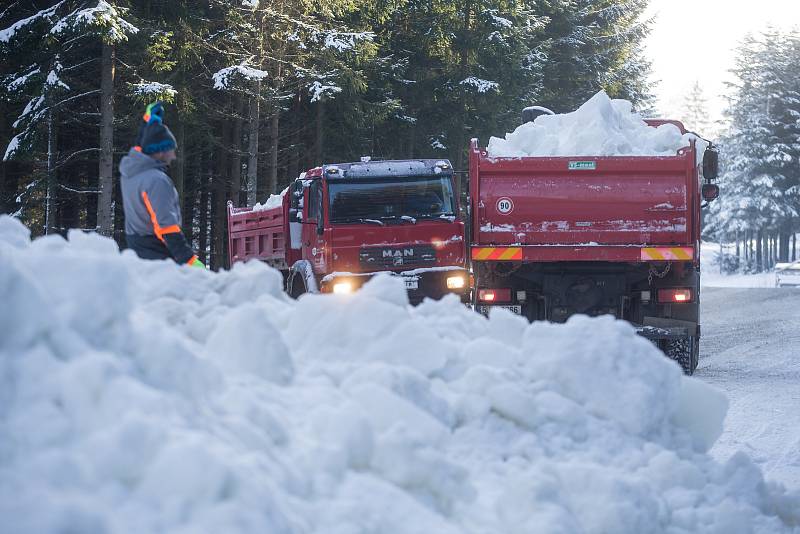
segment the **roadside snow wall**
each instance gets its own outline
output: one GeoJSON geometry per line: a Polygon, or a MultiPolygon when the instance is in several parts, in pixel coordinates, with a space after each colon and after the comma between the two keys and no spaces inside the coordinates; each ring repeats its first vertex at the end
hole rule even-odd
{"type": "Polygon", "coordinates": [[[721,431],[727,401],[700,381],[688,378],[622,321],[576,317],[565,325],[532,324],[504,312],[485,320],[450,298],[409,308],[402,284],[384,276],[352,296],[307,296],[292,302],[281,291],[280,273],[258,263],[237,264],[232,271],[217,274],[164,262],[143,262],[105,238],[72,231],[68,242],[55,235],[30,242],[27,230],[14,219],[0,216],[0,531],[7,533],[226,533],[414,534],[427,533],[633,533],[777,533],[798,531],[800,498],[769,482],[744,454],[721,466],[705,453],[721,431]]]}
{"type": "Polygon", "coordinates": [[[702,155],[707,143],[692,134],[682,134],[677,125],[665,124],[656,128],[647,125],[639,114],[633,112],[631,102],[618,99],[610,99],[604,91],[600,91],[575,111],[570,113],[553,115],[541,115],[532,122],[525,123],[503,138],[491,137],[487,150],[489,157],[566,156],[674,156],[680,148],[689,146],[691,138],[697,140],[698,161],[702,161],[702,155]]]}

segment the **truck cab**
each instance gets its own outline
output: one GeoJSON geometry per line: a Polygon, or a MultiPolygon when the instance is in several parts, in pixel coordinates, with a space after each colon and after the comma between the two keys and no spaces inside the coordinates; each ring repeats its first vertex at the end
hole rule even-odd
{"type": "Polygon", "coordinates": [[[296,298],[305,292],[348,293],[356,290],[379,272],[403,278],[411,304],[417,304],[427,297],[437,299],[454,292],[465,302],[469,302],[469,279],[466,267],[466,246],[458,199],[458,185],[449,160],[412,160],[370,161],[365,157],[361,162],[329,164],[309,170],[296,179],[285,192],[280,206],[273,208],[276,213],[261,225],[264,243],[262,248],[257,223],[249,227],[251,242],[249,251],[244,242],[237,242],[248,228],[237,219],[247,218],[247,209],[229,209],[229,229],[232,243],[231,262],[256,257],[283,270],[287,293],[296,298]]]}

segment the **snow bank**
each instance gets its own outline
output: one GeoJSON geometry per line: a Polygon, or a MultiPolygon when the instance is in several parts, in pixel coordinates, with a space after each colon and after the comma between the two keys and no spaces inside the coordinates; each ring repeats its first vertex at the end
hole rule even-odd
{"type": "Polygon", "coordinates": [[[632,105],[629,101],[609,98],[605,91],[600,91],[575,111],[570,113],[557,115],[541,115],[533,121],[521,125],[503,139],[495,137],[490,138],[487,150],[490,157],[566,156],[674,156],[680,148],[689,146],[690,139],[698,139],[698,151],[700,162],[707,143],[692,134],[682,134],[676,126],[668,123],[657,128],[649,127],[639,115],[632,111],[632,105]]]}
{"type": "Polygon", "coordinates": [[[143,262],[101,237],[71,231],[68,242],[55,235],[30,242],[27,230],[13,219],[0,217],[0,481],[0,525],[14,534],[65,532],[88,534],[157,532],[294,533],[683,533],[788,533],[800,523],[800,497],[766,481],[744,454],[718,465],[705,452],[720,433],[726,402],[719,392],[687,377],[623,322],[577,317],[565,325],[533,324],[502,311],[485,320],[451,299],[410,308],[400,281],[379,277],[353,296],[306,296],[295,303],[281,293],[281,275],[260,263],[237,264],[232,271],[217,274],[164,262],[143,262]]]}

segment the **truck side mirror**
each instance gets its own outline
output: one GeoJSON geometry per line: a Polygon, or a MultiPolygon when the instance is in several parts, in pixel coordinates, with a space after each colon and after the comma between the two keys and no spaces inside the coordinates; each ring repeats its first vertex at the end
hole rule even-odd
{"type": "Polygon", "coordinates": [[[706,202],[710,202],[718,198],[720,190],[719,186],[716,184],[708,184],[703,184],[701,192],[703,198],[706,202]]]}
{"type": "Polygon", "coordinates": [[[718,150],[710,144],[706,149],[703,156],[703,177],[707,180],[715,180],[718,176],[718,150]]]}

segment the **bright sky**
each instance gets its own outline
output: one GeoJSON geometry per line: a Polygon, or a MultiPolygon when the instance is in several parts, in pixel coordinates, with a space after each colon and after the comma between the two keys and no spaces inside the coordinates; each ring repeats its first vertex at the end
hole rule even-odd
{"type": "Polygon", "coordinates": [[[726,90],[723,80],[732,80],[728,70],[733,67],[736,46],[747,33],[757,33],[770,25],[785,29],[800,25],[800,0],[652,0],[647,14],[655,16],[652,32],[647,41],[647,54],[652,61],[653,79],[660,81],[655,91],[658,100],[657,108],[661,116],[680,119],[683,101],[695,80],[700,82],[709,105],[709,113],[713,121],[721,120],[725,103],[722,96],[726,90]]]}

